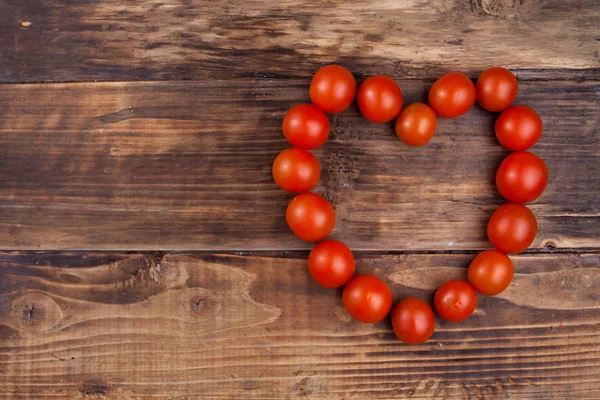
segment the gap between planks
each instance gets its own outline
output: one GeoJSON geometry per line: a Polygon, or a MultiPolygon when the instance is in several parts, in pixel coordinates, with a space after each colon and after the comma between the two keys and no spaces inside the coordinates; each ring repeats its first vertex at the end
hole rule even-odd
{"type": "MultiPolygon", "coordinates": [[[[106,250],[65,250],[57,249],[55,250],[43,250],[39,251],[25,250],[0,250],[0,255],[52,255],[69,254],[73,255],[94,254],[101,254],[146,255],[162,257],[169,255],[208,255],[213,254],[239,256],[256,256],[288,258],[306,256],[311,250],[300,250],[296,249],[288,250],[208,250],[186,251],[152,250],[128,250],[124,251],[106,250]]],[[[353,254],[358,255],[473,255],[478,254],[482,249],[464,249],[460,250],[408,250],[404,251],[390,250],[352,250],[353,254]]],[[[529,249],[521,253],[508,255],[512,256],[533,255],[570,254],[600,254],[600,248],[560,248],[546,247],[541,249],[529,249]]]]}
{"type": "MultiPolygon", "coordinates": [[[[144,84],[178,82],[196,83],[209,81],[230,82],[241,82],[249,80],[279,80],[300,81],[304,80],[308,81],[311,78],[303,78],[293,75],[257,73],[253,76],[225,78],[221,79],[188,79],[184,78],[176,79],[159,79],[153,80],[135,79],[121,80],[117,79],[95,80],[55,80],[21,81],[14,82],[8,81],[0,81],[0,85],[23,85],[78,84],[135,83],[144,84]]],[[[518,80],[523,82],[574,81],[580,82],[591,81],[600,81],[600,68],[588,68],[584,69],[510,69],[517,76],[518,80]]],[[[407,81],[434,81],[435,79],[411,76],[391,76],[393,79],[407,81]]],[[[478,75],[470,74],[466,74],[472,79],[476,79],[478,75]]],[[[358,74],[356,77],[360,79],[366,78],[358,74]]]]}

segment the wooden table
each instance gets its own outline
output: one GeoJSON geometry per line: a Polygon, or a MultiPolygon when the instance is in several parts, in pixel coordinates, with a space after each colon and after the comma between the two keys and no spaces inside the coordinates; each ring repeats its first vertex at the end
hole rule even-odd
{"type": "MultiPolygon", "coordinates": [[[[150,0],[3,0],[0,7],[0,223],[0,398],[117,399],[161,398],[252,399],[600,399],[600,4],[595,0],[268,1],[150,0]],[[474,77],[491,65],[511,67],[520,80],[518,102],[535,107],[545,122],[544,136],[533,150],[547,162],[552,180],[543,196],[531,206],[541,227],[531,249],[513,258],[517,271],[511,288],[497,297],[480,297],[477,312],[462,324],[439,321],[433,339],[419,346],[405,346],[395,339],[389,321],[367,326],[352,320],[341,306],[340,291],[322,289],[310,279],[305,269],[308,245],[293,237],[284,222],[284,210],[291,196],[276,188],[269,173],[274,156],[287,146],[280,129],[283,113],[294,104],[308,101],[309,78],[323,63],[343,63],[360,79],[382,72],[399,81],[407,103],[424,99],[432,81],[447,71],[460,70],[474,77]]],[[[477,107],[458,120],[442,120],[433,142],[417,150],[398,142],[390,125],[367,124],[354,106],[349,112],[331,117],[332,133],[327,144],[316,152],[324,170],[317,190],[335,205],[338,220],[333,237],[345,241],[356,253],[359,272],[374,272],[391,286],[395,301],[411,295],[431,301],[435,288],[449,278],[464,278],[472,255],[489,246],[484,229],[491,212],[503,201],[495,189],[494,172],[507,153],[496,141],[492,129],[495,116],[477,107]]]]}

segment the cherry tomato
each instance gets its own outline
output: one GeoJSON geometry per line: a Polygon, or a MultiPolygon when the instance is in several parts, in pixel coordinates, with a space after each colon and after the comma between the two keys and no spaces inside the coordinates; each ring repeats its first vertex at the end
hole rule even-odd
{"type": "Polygon", "coordinates": [[[300,148],[308,150],[317,148],[324,144],[328,137],[330,130],[330,125],[326,115],[319,109],[313,105],[309,104],[301,104],[295,106],[287,112],[284,118],[282,126],[283,132],[285,137],[291,144],[300,148]]]}
{"type": "Polygon", "coordinates": [[[510,254],[519,253],[527,249],[533,241],[537,233],[537,222],[533,213],[526,207],[521,204],[513,203],[503,205],[496,209],[489,221],[487,229],[488,237],[493,246],[502,252],[510,254]]]}
{"type": "Polygon", "coordinates": [[[313,188],[318,182],[320,178],[320,165],[316,157],[307,151],[299,148],[292,148],[282,151],[276,158],[272,167],[272,174],[274,179],[278,186],[284,190],[296,193],[306,192],[313,188]]]}
{"type": "Polygon", "coordinates": [[[468,279],[477,291],[485,295],[497,295],[506,289],[511,282],[514,274],[514,270],[513,265],[509,257],[505,254],[496,250],[487,250],[478,254],[472,261],[468,269],[468,279]]]}
{"type": "Polygon", "coordinates": [[[435,132],[437,124],[437,117],[433,110],[428,106],[422,103],[412,103],[402,110],[396,121],[395,130],[398,138],[407,144],[413,146],[421,146],[429,142],[432,138],[435,132]]]}
{"type": "Polygon", "coordinates": [[[355,272],[355,259],[350,249],[342,242],[335,240],[327,240],[314,247],[310,253],[308,259],[308,269],[312,277],[322,286],[328,288],[336,288],[343,285],[348,282],[355,272]]]}
{"type": "Polygon", "coordinates": [[[518,92],[518,83],[514,74],[505,68],[499,67],[491,67],[483,72],[479,77],[476,84],[476,95],[479,105],[486,110],[494,112],[502,111],[511,105],[514,101],[518,92]]]}
{"type": "Polygon", "coordinates": [[[362,83],[358,91],[357,100],[360,110],[364,117],[368,120],[375,123],[384,123],[393,120],[400,112],[402,108],[403,98],[400,88],[394,80],[386,76],[378,75],[369,78],[362,83]]]}
{"type": "Polygon", "coordinates": [[[431,306],[422,300],[415,298],[408,298],[397,303],[392,312],[391,318],[393,330],[398,339],[408,344],[418,344],[427,340],[432,336],[435,326],[435,318],[431,306]]]}
{"type": "Polygon", "coordinates": [[[547,186],[549,174],[548,169],[543,160],[536,155],[529,152],[515,152],[506,157],[501,164],[496,175],[496,185],[501,195],[511,202],[520,203],[528,203],[538,198],[547,186]]]}
{"type": "Polygon", "coordinates": [[[510,150],[517,151],[522,151],[527,149],[534,145],[542,135],[543,127],[542,121],[540,117],[534,110],[529,107],[521,105],[516,105],[508,108],[499,116],[495,124],[495,134],[501,145],[510,150]]]}
{"type": "Polygon", "coordinates": [[[299,195],[290,201],[286,211],[286,220],[288,225],[295,235],[301,239],[308,242],[316,242],[321,240],[328,236],[334,228],[335,222],[335,213],[333,207],[322,197],[314,193],[307,192],[299,195]]]}
{"type": "Polygon", "coordinates": [[[430,106],[438,116],[446,118],[455,118],[467,112],[474,105],[476,97],[475,87],[472,81],[464,74],[457,72],[450,72],[437,80],[430,89],[428,98],[430,106]]]}
{"type": "Polygon", "coordinates": [[[475,290],[472,285],[467,282],[459,280],[450,280],[442,285],[437,291],[434,298],[434,304],[436,311],[441,318],[448,321],[455,322],[463,321],[471,315],[475,309],[477,304],[477,295],[475,290]]]}
{"type": "Polygon", "coordinates": [[[366,323],[375,323],[386,317],[390,310],[392,305],[392,298],[391,291],[385,283],[375,276],[365,274],[356,276],[349,281],[344,288],[342,296],[343,305],[348,313],[357,320],[366,323]]]}
{"type": "Polygon", "coordinates": [[[337,113],[342,112],[348,108],[352,103],[356,94],[356,82],[354,77],[350,71],[343,67],[338,65],[327,65],[319,70],[312,79],[309,91],[311,100],[318,108],[327,113],[337,113]]]}

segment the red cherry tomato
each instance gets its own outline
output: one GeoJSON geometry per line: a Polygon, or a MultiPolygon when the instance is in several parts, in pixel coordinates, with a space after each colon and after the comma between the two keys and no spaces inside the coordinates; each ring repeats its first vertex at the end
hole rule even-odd
{"type": "Polygon", "coordinates": [[[514,270],[513,265],[510,259],[507,255],[496,250],[487,250],[478,254],[472,261],[468,269],[468,279],[477,291],[485,295],[497,295],[506,289],[511,282],[514,274],[514,270]]]}
{"type": "Polygon", "coordinates": [[[335,240],[329,240],[320,243],[311,250],[308,259],[308,269],[312,277],[322,286],[328,288],[336,288],[343,285],[348,282],[355,272],[355,259],[350,249],[342,242],[335,240]]]}
{"type": "Polygon", "coordinates": [[[412,103],[403,109],[397,119],[395,125],[395,130],[398,138],[407,144],[413,146],[421,146],[429,142],[432,138],[435,132],[437,124],[437,117],[433,110],[428,106],[422,103],[412,103]]]}
{"type": "Polygon", "coordinates": [[[286,211],[286,220],[288,225],[295,235],[301,239],[308,242],[316,242],[321,240],[328,236],[334,228],[335,222],[335,213],[333,207],[322,197],[314,193],[307,192],[299,195],[290,201],[286,211]]]}
{"type": "Polygon", "coordinates": [[[282,151],[276,158],[272,167],[272,174],[274,179],[278,186],[284,190],[296,193],[306,192],[313,188],[318,182],[320,178],[320,165],[316,157],[305,150],[297,148],[292,148],[282,151]]]}
{"type": "Polygon", "coordinates": [[[452,280],[443,284],[437,291],[434,298],[434,304],[436,311],[441,318],[448,321],[455,322],[463,321],[471,315],[475,309],[477,304],[477,295],[475,289],[468,282],[457,280],[452,280]]]}
{"type": "Polygon", "coordinates": [[[538,198],[547,186],[549,174],[548,169],[543,160],[536,155],[529,152],[515,152],[506,157],[501,164],[496,175],[496,185],[501,195],[511,202],[520,203],[528,203],[538,198]]]}
{"type": "Polygon", "coordinates": [[[425,301],[415,298],[408,298],[397,303],[392,312],[391,320],[393,329],[398,339],[408,344],[418,344],[427,340],[432,336],[435,326],[435,317],[432,309],[425,301]]]}
{"type": "Polygon", "coordinates": [[[475,87],[472,81],[464,74],[457,72],[450,72],[437,80],[430,89],[428,98],[430,106],[438,116],[446,118],[455,118],[469,111],[474,104],[476,97],[475,87]]]}
{"type": "Polygon", "coordinates": [[[300,148],[308,150],[317,148],[324,144],[328,137],[330,130],[330,125],[326,115],[319,109],[313,105],[309,104],[301,104],[295,106],[287,112],[284,118],[282,126],[283,132],[285,137],[291,144],[300,148]]]}
{"type": "Polygon", "coordinates": [[[512,203],[502,205],[496,209],[489,221],[487,229],[488,237],[493,246],[502,252],[510,254],[520,253],[528,248],[535,238],[537,231],[537,222],[533,213],[526,207],[520,204],[512,203]]]}
{"type": "Polygon", "coordinates": [[[309,89],[311,100],[318,108],[327,113],[337,113],[342,112],[348,108],[352,103],[356,94],[356,82],[354,77],[350,71],[343,67],[338,65],[329,65],[320,69],[314,76],[309,89]]]}
{"type": "Polygon", "coordinates": [[[505,68],[499,67],[491,67],[483,72],[479,77],[476,84],[476,94],[477,100],[481,107],[489,111],[496,112],[504,110],[514,102],[518,92],[518,83],[514,74],[505,68]]]}
{"type": "Polygon", "coordinates": [[[348,313],[357,320],[366,323],[375,323],[386,317],[390,310],[392,305],[392,298],[391,291],[385,283],[374,275],[358,275],[351,279],[344,288],[342,296],[343,305],[348,313]]]}
{"type": "Polygon", "coordinates": [[[498,118],[495,124],[495,130],[496,136],[502,146],[510,150],[517,151],[523,151],[534,145],[538,141],[542,134],[543,126],[541,118],[534,110],[529,107],[521,105],[512,106],[505,110],[498,118]]]}
{"type": "Polygon", "coordinates": [[[368,120],[375,123],[384,123],[393,120],[400,112],[402,108],[403,98],[400,88],[394,80],[386,76],[377,75],[369,78],[362,83],[358,91],[357,100],[360,110],[364,117],[368,120]]]}

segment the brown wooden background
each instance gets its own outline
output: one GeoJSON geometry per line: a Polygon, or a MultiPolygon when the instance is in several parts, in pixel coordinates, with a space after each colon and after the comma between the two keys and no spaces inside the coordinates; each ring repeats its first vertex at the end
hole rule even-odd
{"type": "MultiPolygon", "coordinates": [[[[275,399],[600,399],[600,4],[595,0],[238,1],[180,0],[2,0],[0,12],[0,398],[41,398],[136,399],[140,398],[275,399]],[[309,247],[291,235],[282,216],[290,196],[277,188],[269,174],[273,157],[287,145],[279,129],[284,112],[294,104],[307,101],[310,77],[324,62],[345,64],[360,79],[381,72],[399,81],[407,102],[423,100],[433,79],[450,70],[460,70],[475,78],[484,68],[498,64],[513,69],[520,81],[519,101],[537,109],[546,123],[543,138],[532,150],[546,160],[552,177],[547,191],[532,207],[541,228],[531,250],[514,258],[516,273],[513,285],[499,297],[480,297],[478,311],[462,325],[438,321],[434,338],[420,346],[404,346],[395,339],[388,321],[369,326],[352,321],[342,308],[338,292],[317,287],[304,270],[309,247]]],[[[430,301],[436,287],[449,278],[463,278],[474,253],[489,246],[484,229],[492,210],[503,202],[494,186],[494,172],[506,153],[495,140],[492,129],[495,116],[476,107],[461,119],[441,121],[435,139],[425,147],[412,150],[397,140],[390,125],[368,125],[355,108],[333,117],[330,141],[316,152],[324,170],[317,190],[335,205],[338,221],[333,237],[343,240],[356,252],[360,272],[376,273],[390,284],[396,300],[413,295],[430,301]]]]}

